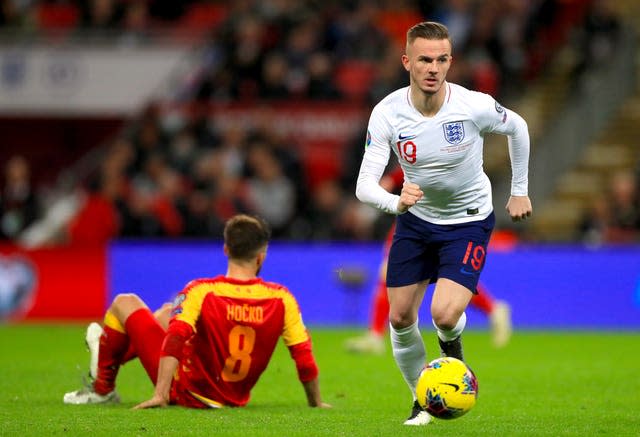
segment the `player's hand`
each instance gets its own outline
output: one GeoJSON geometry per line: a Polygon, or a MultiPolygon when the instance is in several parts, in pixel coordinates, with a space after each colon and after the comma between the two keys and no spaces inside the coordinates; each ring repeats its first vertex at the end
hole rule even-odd
{"type": "Polygon", "coordinates": [[[525,220],[532,215],[532,205],[530,200],[528,196],[510,196],[506,206],[507,211],[514,222],[519,221],[525,220]]]}
{"type": "Polygon", "coordinates": [[[402,213],[406,212],[409,208],[417,203],[423,196],[423,192],[417,184],[405,181],[402,188],[398,205],[398,211],[402,213]]]}
{"type": "Polygon", "coordinates": [[[144,409],[151,408],[164,407],[168,405],[168,400],[163,397],[155,394],[152,398],[137,405],[132,409],[144,409]]]}

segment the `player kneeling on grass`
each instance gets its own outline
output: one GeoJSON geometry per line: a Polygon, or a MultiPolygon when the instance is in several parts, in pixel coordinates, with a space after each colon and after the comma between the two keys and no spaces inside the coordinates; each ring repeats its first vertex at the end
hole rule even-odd
{"type": "Polygon", "coordinates": [[[267,366],[280,336],[288,347],[305,391],[309,407],[331,407],[322,402],[318,381],[318,370],[312,351],[311,340],[306,330],[295,298],[286,288],[278,284],[264,281],[257,276],[265,259],[270,232],[266,224],[258,218],[240,214],[227,221],[224,231],[224,251],[228,258],[227,275],[191,281],[176,298],[170,316],[161,310],[154,315],[140,298],[133,294],[119,294],[105,315],[103,328],[94,322],[87,330],[87,343],[91,352],[90,371],[92,382],[87,388],[64,394],[64,402],[70,404],[107,403],[120,400],[114,387],[119,366],[137,355],[155,387],[154,396],[134,408],[147,408],[174,404],[195,408],[243,406],[249,401],[251,390],[267,366]]]}

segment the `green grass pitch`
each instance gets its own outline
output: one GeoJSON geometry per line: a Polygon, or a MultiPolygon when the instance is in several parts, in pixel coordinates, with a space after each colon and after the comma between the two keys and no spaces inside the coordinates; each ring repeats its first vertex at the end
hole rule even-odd
{"type": "MultiPolygon", "coordinates": [[[[355,330],[311,328],[324,399],[334,406],[329,410],[306,408],[303,391],[295,376],[295,369],[286,349],[280,344],[269,367],[254,390],[251,402],[245,409],[191,410],[178,407],[139,411],[129,409],[152,394],[152,387],[138,362],[128,364],[121,369],[118,388],[124,403],[110,406],[69,406],[62,403],[62,393],[79,387],[81,374],[87,368],[88,354],[83,345],[84,325],[0,325],[0,436],[255,436],[418,436],[640,436],[640,333],[516,332],[510,344],[503,350],[493,349],[486,331],[465,332],[465,357],[479,378],[479,397],[475,408],[464,417],[450,421],[437,421],[427,427],[404,427],[402,423],[409,411],[411,398],[389,351],[382,356],[357,356],[344,352],[342,345],[346,338],[360,332],[355,330]]],[[[433,330],[422,326],[429,358],[436,358],[437,346],[433,330]]]]}

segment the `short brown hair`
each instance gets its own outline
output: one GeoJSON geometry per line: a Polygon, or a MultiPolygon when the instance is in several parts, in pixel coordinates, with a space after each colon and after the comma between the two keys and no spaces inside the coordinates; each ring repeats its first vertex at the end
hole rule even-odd
{"type": "Polygon", "coordinates": [[[437,40],[448,39],[452,43],[447,27],[441,23],[430,21],[426,21],[413,25],[407,32],[407,44],[411,44],[418,38],[422,38],[430,40],[437,40]]]}
{"type": "Polygon", "coordinates": [[[258,217],[242,214],[238,214],[229,219],[225,225],[223,234],[229,257],[233,259],[248,260],[252,259],[262,250],[266,247],[269,241],[271,234],[270,228],[266,222],[258,217]]]}

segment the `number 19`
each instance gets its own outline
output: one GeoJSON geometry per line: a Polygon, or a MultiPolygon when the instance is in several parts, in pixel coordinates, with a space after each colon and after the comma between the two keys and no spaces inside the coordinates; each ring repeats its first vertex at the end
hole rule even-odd
{"type": "Polygon", "coordinates": [[[405,142],[397,141],[397,147],[399,156],[410,164],[414,164],[416,161],[417,148],[414,142],[410,141],[405,142]]]}

